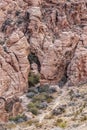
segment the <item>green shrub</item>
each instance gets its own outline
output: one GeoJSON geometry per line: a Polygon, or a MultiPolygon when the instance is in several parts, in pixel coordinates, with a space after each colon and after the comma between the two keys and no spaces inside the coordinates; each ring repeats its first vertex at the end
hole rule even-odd
{"type": "Polygon", "coordinates": [[[29,120],[25,122],[25,126],[31,126],[36,122],[32,119],[29,120]]]}
{"type": "Polygon", "coordinates": [[[42,94],[35,95],[32,100],[33,102],[37,102],[37,101],[41,102],[46,100],[47,99],[46,94],[47,93],[40,93],[42,94]]]}
{"type": "Polygon", "coordinates": [[[35,86],[35,84],[39,83],[40,77],[39,75],[35,75],[34,73],[30,73],[28,79],[30,87],[31,86],[35,86]]]}
{"type": "Polygon", "coordinates": [[[40,113],[38,111],[37,104],[36,103],[30,102],[28,105],[28,109],[31,113],[32,111],[32,114],[36,115],[40,113]]]}
{"type": "Polygon", "coordinates": [[[28,109],[30,109],[36,106],[35,105],[35,104],[31,102],[28,104],[28,109]]]}
{"type": "Polygon", "coordinates": [[[36,95],[32,98],[32,102],[41,102],[46,101],[48,103],[52,102],[53,98],[53,97],[48,94],[48,93],[42,92],[44,93],[41,93],[37,95],[36,95]]]}
{"type": "Polygon", "coordinates": [[[54,100],[50,97],[48,98],[47,99],[47,103],[50,103],[54,100]]]}
{"type": "Polygon", "coordinates": [[[35,107],[34,107],[30,109],[30,112],[32,112],[32,114],[37,115],[39,114],[38,109],[35,107]]]}
{"type": "Polygon", "coordinates": [[[9,120],[12,121],[16,122],[21,118],[25,120],[26,116],[24,114],[20,114],[14,117],[10,117],[9,120]]]}
{"type": "Polygon", "coordinates": [[[40,101],[36,101],[38,102],[35,102],[35,106],[39,109],[40,109],[41,102],[40,101]]]}
{"type": "Polygon", "coordinates": [[[55,126],[58,126],[62,128],[66,128],[67,124],[67,122],[62,120],[63,119],[57,119],[56,123],[55,121],[55,126]]]}

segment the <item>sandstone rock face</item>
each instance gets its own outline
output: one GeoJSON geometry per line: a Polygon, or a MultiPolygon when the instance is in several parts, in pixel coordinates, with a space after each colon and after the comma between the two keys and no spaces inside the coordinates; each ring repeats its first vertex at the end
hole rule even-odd
{"type": "Polygon", "coordinates": [[[69,78],[69,82],[68,80],[69,85],[79,84],[86,83],[87,81],[87,50],[86,46],[82,45],[80,46],[82,47],[77,48],[76,53],[75,51],[75,55],[71,61],[71,62],[68,67],[67,73],[69,78]]]}
{"type": "Polygon", "coordinates": [[[63,0],[7,0],[1,0],[0,3],[0,75],[0,96],[5,98],[6,100],[14,96],[14,95],[18,96],[27,90],[28,76],[30,70],[36,73],[39,73],[41,78],[40,80],[41,84],[48,83],[55,83],[55,84],[59,82],[61,85],[61,81],[65,83],[67,82],[67,85],[75,85],[87,82],[87,25],[87,0],[69,0],[71,1],[63,0]],[[38,60],[33,59],[33,62],[29,64],[28,58],[29,52],[35,56],[38,60]]]}
{"type": "Polygon", "coordinates": [[[29,69],[29,64],[27,58],[29,50],[27,49],[29,49],[29,45],[25,37],[22,32],[18,31],[14,32],[13,33],[10,37],[9,37],[7,45],[0,46],[0,72],[1,76],[0,81],[0,96],[3,96],[7,98],[9,96],[11,96],[15,94],[16,93],[20,93],[25,91],[26,89],[28,77],[29,69]]]}
{"type": "MultiPolygon", "coordinates": [[[[5,85],[1,85],[1,95],[6,91],[5,95],[7,96],[9,92],[16,93],[16,89],[19,94],[20,91],[24,91],[25,87],[27,83],[27,77],[29,70],[29,65],[27,59],[28,53],[27,51],[30,46],[31,53],[32,53],[38,58],[39,64],[34,62],[33,64],[37,64],[36,70],[32,70],[36,72],[38,67],[38,70],[41,76],[41,83],[57,83],[62,80],[65,75],[69,84],[78,84],[80,80],[80,82],[86,82],[87,78],[86,73],[86,67],[85,68],[82,66],[86,66],[86,56],[87,26],[86,27],[87,21],[86,22],[87,16],[87,5],[86,7],[87,2],[84,0],[78,1],[72,0],[70,1],[62,0],[56,1],[58,0],[53,0],[49,1],[45,0],[22,0],[18,1],[8,0],[3,1],[5,2],[2,1],[0,5],[1,9],[0,22],[1,29],[0,34],[0,40],[2,44],[7,39],[7,43],[8,54],[4,51],[2,45],[1,48],[1,52],[4,53],[6,61],[2,64],[6,64],[10,62],[13,65],[6,65],[9,69],[10,71],[12,66],[13,70],[8,72],[11,77],[9,78],[8,74],[7,73],[6,67],[4,67],[5,69],[3,74],[3,70],[2,68],[1,71],[2,75],[0,81],[1,79],[2,84],[6,84],[6,83],[2,83],[7,81],[6,87],[5,85]],[[4,75],[7,75],[3,78],[6,79],[2,82],[2,80],[4,75]],[[84,68],[85,70],[82,69],[84,68]],[[7,87],[10,86],[12,87],[7,87]]],[[[31,63],[31,67],[33,66],[31,63]]]]}
{"type": "Polygon", "coordinates": [[[38,58],[40,62],[41,67],[40,68],[41,79],[41,83],[49,82],[50,83],[56,83],[62,79],[63,79],[64,75],[66,76],[68,83],[68,85],[75,85],[81,82],[87,81],[86,70],[86,61],[87,63],[86,56],[86,41],[87,35],[86,30],[87,32],[86,21],[87,16],[86,14],[87,10],[85,1],[73,1],[69,2],[65,1],[46,1],[44,0],[42,3],[42,7],[33,5],[28,11],[30,15],[30,23],[28,28],[31,33],[30,39],[29,39],[31,50],[38,58]],[[80,57],[81,54],[83,58],[80,57]],[[80,64],[80,70],[79,68],[78,70],[79,66],[80,64]],[[82,62],[82,59],[83,59],[84,62],[82,62]],[[85,70],[82,69],[84,68],[85,70]],[[81,76],[78,75],[80,74],[81,76]]]}
{"type": "MultiPolygon", "coordinates": [[[[15,31],[17,32],[13,32],[11,36],[9,37],[7,45],[0,46],[0,75],[1,73],[0,82],[0,97],[4,97],[7,100],[10,98],[8,97],[12,98],[16,95],[17,96],[19,96],[19,94],[23,94],[27,89],[28,76],[29,72],[29,63],[27,57],[29,53],[29,45],[26,38],[22,32],[20,31],[15,31]]],[[[14,117],[15,113],[14,115],[15,112],[17,116],[18,110],[18,109],[16,110],[15,110],[17,104],[17,107],[18,105],[17,109],[19,106],[19,110],[21,108],[23,108],[19,105],[20,103],[16,104],[13,104],[13,108],[12,112],[13,111],[17,111],[12,113],[14,117]],[[14,106],[15,105],[15,108],[14,106]]],[[[2,117],[1,121],[2,120],[6,121],[6,117],[2,117]]],[[[1,112],[2,113],[4,111],[1,111],[1,112]]],[[[1,109],[3,110],[5,109],[1,109]]],[[[4,113],[6,113],[5,111],[4,113]]]]}
{"type": "Polygon", "coordinates": [[[21,103],[18,101],[14,101],[14,97],[16,96],[16,97],[22,94],[26,91],[27,91],[28,83],[28,76],[30,68],[29,61],[28,62],[29,48],[30,48],[26,37],[25,36],[23,31],[21,30],[23,29],[18,29],[16,25],[14,25],[16,20],[15,15],[16,15],[21,11],[17,12],[21,7],[21,10],[25,8],[26,3],[22,3],[21,5],[22,7],[19,6],[20,2],[19,0],[18,2],[11,0],[6,0],[4,1],[0,1],[0,40],[0,98],[1,96],[0,102],[3,98],[3,102],[5,105],[2,107],[4,108],[0,109],[0,121],[7,121],[9,117],[10,112],[11,112],[11,116],[17,115],[19,113],[23,111],[22,108],[21,103]],[[10,104],[12,108],[10,109],[8,105],[5,104],[8,104],[10,104]],[[7,106],[10,110],[10,111],[7,110],[7,106]],[[11,99],[13,101],[10,101],[10,97],[11,99]],[[19,111],[18,109],[19,106],[19,111]],[[5,114],[2,114],[3,113],[5,114]]]}

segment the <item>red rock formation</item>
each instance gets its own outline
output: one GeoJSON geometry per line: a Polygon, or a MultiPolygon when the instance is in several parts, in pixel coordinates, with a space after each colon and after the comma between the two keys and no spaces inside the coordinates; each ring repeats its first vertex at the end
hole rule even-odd
{"type": "MultiPolygon", "coordinates": [[[[78,84],[80,80],[82,82],[87,80],[87,78],[85,74],[84,78],[79,79],[79,80],[74,77],[74,72],[72,72],[72,69],[71,69],[73,65],[71,63],[75,56],[77,48],[79,48],[80,40],[85,41],[86,37],[85,31],[83,30],[82,26],[86,26],[86,14],[87,10],[86,6],[86,2],[84,1],[78,2],[80,1],[75,2],[75,1],[70,2],[62,1],[58,1],[54,0],[56,1],[43,1],[42,3],[42,7],[40,8],[39,6],[35,7],[36,6],[32,7],[28,10],[30,14],[30,20],[29,29],[31,33],[31,36],[29,40],[30,42],[31,51],[36,54],[39,59],[41,66],[41,72],[40,70],[41,78],[41,83],[48,82],[54,82],[56,83],[61,80],[65,73],[66,73],[67,77],[67,80],[69,80],[69,82],[72,82],[72,85],[77,84],[78,84]],[[67,69],[65,68],[69,68],[67,73],[67,69]],[[74,78],[69,78],[72,77],[72,74],[74,78]],[[41,14],[42,12],[42,16],[41,14]]],[[[79,73],[81,73],[80,70],[79,73]]],[[[83,69],[82,72],[83,74],[83,69]]]]}
{"type": "Polygon", "coordinates": [[[28,76],[30,68],[28,58],[29,52],[34,54],[38,59],[38,63],[31,63],[31,67],[33,68],[33,72],[40,73],[41,77],[41,83],[57,83],[62,80],[64,76],[66,76],[68,85],[75,85],[81,83],[87,82],[87,51],[87,1],[85,0],[69,0],[71,1],[63,0],[7,0],[1,0],[0,3],[0,75],[0,96],[5,98],[7,101],[11,97],[17,96],[27,90],[28,76]],[[35,70],[36,67],[36,72],[35,70]]]}
{"type": "MultiPolygon", "coordinates": [[[[29,62],[28,60],[29,50],[30,46],[29,45],[26,37],[21,29],[18,29],[16,25],[14,25],[16,19],[15,18],[15,13],[19,13],[16,11],[20,9],[18,8],[24,9],[25,3],[21,4],[22,7],[19,6],[19,0],[17,4],[15,1],[10,0],[6,0],[4,1],[0,1],[0,13],[3,15],[0,15],[0,97],[2,97],[0,100],[5,99],[6,104],[8,103],[8,100],[11,105],[10,98],[13,100],[14,100],[15,95],[16,97],[22,94],[26,91],[27,91],[28,83],[28,76],[30,68],[29,62]]],[[[0,121],[5,121],[8,119],[9,113],[7,110],[6,112],[6,105],[0,110],[0,116],[1,120],[0,121]],[[3,114],[1,113],[6,113],[5,115],[1,115],[3,114]]],[[[10,115],[14,115],[20,112],[17,111],[19,110],[15,110],[14,106],[17,106],[17,102],[20,104],[18,109],[22,109],[22,107],[19,101],[16,101],[12,104],[12,108],[10,112],[13,114],[10,115]],[[16,111],[18,112],[13,112],[16,111]]]]}

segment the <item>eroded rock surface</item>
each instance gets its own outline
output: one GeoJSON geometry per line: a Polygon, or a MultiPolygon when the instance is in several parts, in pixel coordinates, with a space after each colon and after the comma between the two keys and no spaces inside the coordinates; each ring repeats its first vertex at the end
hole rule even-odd
{"type": "MultiPolygon", "coordinates": [[[[0,77],[1,75],[0,80],[0,97],[4,97],[6,101],[7,100],[10,98],[12,98],[12,100],[14,96],[19,96],[19,95],[24,93],[27,89],[28,76],[29,70],[29,63],[27,57],[29,53],[29,45],[26,38],[22,32],[18,31],[15,32],[14,31],[10,37],[9,37],[7,45],[0,46],[0,77]]],[[[14,105],[15,101],[12,105],[13,109],[14,107],[14,105]]],[[[17,112],[15,113],[18,113],[18,109],[16,110],[17,112]]],[[[20,110],[20,106],[19,104],[19,108],[20,110]]],[[[10,104],[11,106],[11,101],[10,104]]],[[[4,110],[3,108],[2,110],[4,110]]]]}
{"type": "Polygon", "coordinates": [[[17,96],[23,93],[27,90],[28,76],[30,70],[36,73],[40,74],[40,84],[48,83],[52,83],[56,84],[57,82],[61,86],[66,83],[68,85],[76,85],[81,84],[87,82],[87,25],[87,1],[85,0],[29,0],[1,0],[0,3],[0,96],[5,98],[5,101],[11,97],[17,96]],[[36,60],[29,64],[28,57],[29,53],[35,55],[38,60],[36,60]]]}
{"type": "MultiPolygon", "coordinates": [[[[0,15],[0,95],[1,99],[0,102],[3,98],[3,102],[7,104],[7,103],[11,105],[12,105],[12,107],[10,111],[6,111],[6,105],[1,109],[0,110],[0,115],[1,120],[0,121],[6,121],[9,116],[9,112],[12,112],[12,114],[14,117],[15,113],[16,113],[16,116],[19,112],[18,107],[17,108],[17,110],[13,110],[16,108],[16,106],[19,106],[19,109],[22,109],[21,103],[19,101],[15,101],[14,103],[14,98],[16,95],[16,97],[22,94],[26,91],[27,91],[28,83],[28,76],[30,68],[29,61],[28,62],[29,48],[30,48],[26,37],[25,36],[23,31],[19,29],[14,27],[14,23],[10,24],[14,19],[14,17],[12,20],[13,14],[9,16],[9,14],[15,7],[15,11],[17,10],[17,6],[15,1],[11,1],[7,0],[5,1],[1,1],[0,4],[0,12],[4,14],[5,15],[0,15]],[[11,103],[10,101],[10,97],[12,101],[13,100],[11,103]],[[15,112],[12,111],[17,111],[15,112]],[[5,114],[2,114],[3,113],[5,114]]],[[[8,109],[10,109],[9,107],[8,105],[8,109]]]]}
{"type": "Polygon", "coordinates": [[[39,5],[33,4],[33,7],[30,7],[28,11],[30,15],[29,32],[31,32],[31,37],[30,35],[29,41],[31,49],[31,52],[35,53],[35,54],[38,58],[40,62],[41,67],[40,68],[41,79],[41,83],[49,82],[50,83],[56,83],[59,81],[64,80],[65,76],[68,82],[68,85],[75,85],[79,83],[82,83],[87,81],[86,70],[86,61],[87,63],[86,56],[86,49],[87,25],[86,27],[87,12],[86,1],[55,1],[47,1],[43,0],[41,6],[39,5]]]}
{"type": "Polygon", "coordinates": [[[0,81],[0,96],[3,96],[7,98],[9,96],[11,96],[17,93],[20,93],[25,91],[26,89],[28,77],[29,69],[29,63],[27,59],[28,54],[29,50],[27,49],[29,49],[29,45],[26,39],[26,38],[22,32],[18,31],[14,32],[13,33],[10,37],[9,37],[7,45],[0,46],[0,72],[1,76],[0,81]]]}

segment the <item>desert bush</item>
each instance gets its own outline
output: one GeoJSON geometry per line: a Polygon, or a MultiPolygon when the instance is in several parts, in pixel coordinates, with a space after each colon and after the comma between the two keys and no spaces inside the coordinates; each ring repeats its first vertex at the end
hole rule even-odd
{"type": "Polygon", "coordinates": [[[14,122],[18,123],[21,118],[23,120],[21,121],[26,121],[26,116],[23,114],[18,114],[18,115],[14,117],[10,117],[9,119],[10,121],[14,121],[14,122]]]}
{"type": "Polygon", "coordinates": [[[38,104],[31,102],[28,104],[28,109],[32,114],[36,115],[40,114],[39,113],[38,109],[36,105],[38,104]]]}
{"type": "Polygon", "coordinates": [[[66,128],[67,124],[67,122],[62,120],[63,119],[57,119],[56,123],[55,121],[55,126],[58,126],[62,128],[66,128]]]}
{"type": "Polygon", "coordinates": [[[40,77],[37,73],[37,75],[33,73],[30,73],[28,79],[30,87],[31,86],[35,86],[35,84],[39,83],[40,77]]]}

